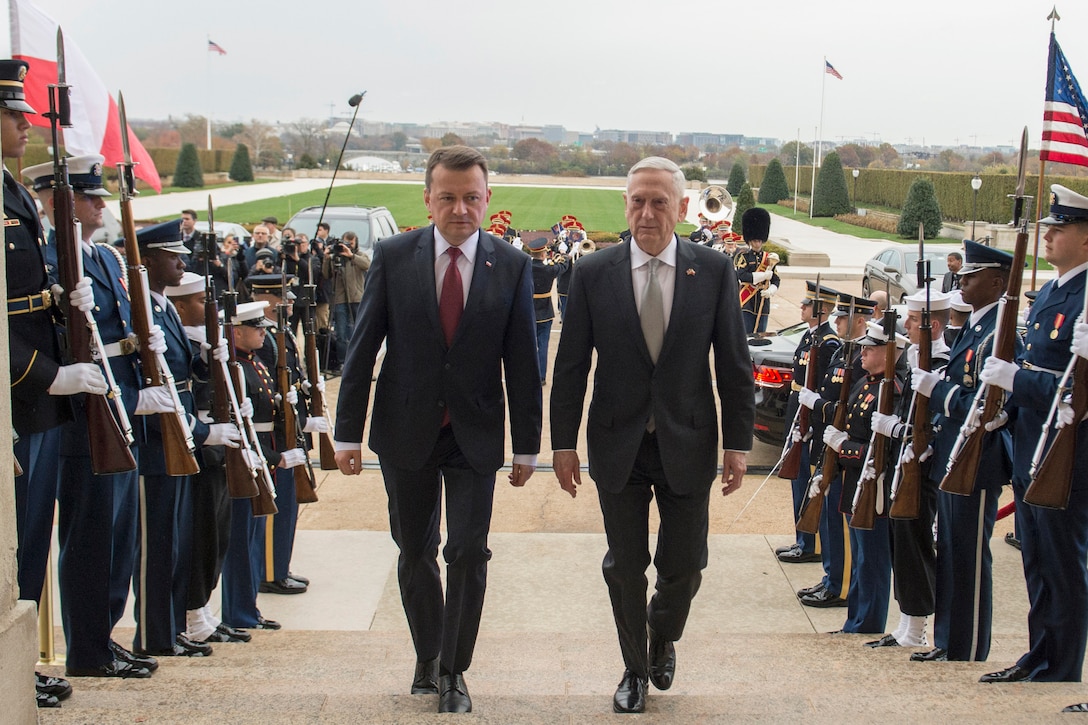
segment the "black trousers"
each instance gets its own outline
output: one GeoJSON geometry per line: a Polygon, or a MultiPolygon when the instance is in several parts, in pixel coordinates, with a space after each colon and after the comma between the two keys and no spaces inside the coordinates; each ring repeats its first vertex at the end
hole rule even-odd
{"type": "Polygon", "coordinates": [[[231,522],[231,503],[226,482],[225,469],[221,466],[207,466],[191,479],[192,519],[192,550],[188,589],[185,608],[189,610],[198,609],[207,604],[219,579],[229,543],[231,522]]]}
{"type": "Polygon", "coordinates": [[[922,476],[919,491],[919,516],[912,520],[891,519],[893,567],[893,590],[901,612],[913,616],[925,616],[933,614],[935,609],[936,552],[934,546],[933,528],[937,504],[937,483],[927,476],[922,476]]]}
{"type": "Polygon", "coordinates": [[[709,487],[692,494],[680,495],[674,492],[665,478],[656,436],[647,432],[640,447],[631,476],[623,490],[617,493],[598,490],[608,546],[602,568],[610,596],[622,655],[627,669],[643,677],[648,675],[647,623],[662,639],[674,641],[681,638],[690,610],[691,601],[699,589],[708,558],[707,548],[709,487]],[[653,559],[657,573],[654,594],[647,607],[647,569],[650,563],[649,542],[649,506],[656,493],[660,519],[656,551],[653,559]]]}
{"type": "Polygon", "coordinates": [[[494,493],[495,472],[481,473],[471,468],[458,447],[451,428],[447,426],[440,434],[435,448],[426,464],[419,470],[402,469],[381,461],[388,499],[391,533],[399,548],[398,575],[402,600],[418,659],[425,660],[440,656],[442,670],[453,674],[465,671],[470,665],[479,628],[486,586],[487,564],[492,555],[487,545],[494,493]],[[437,559],[443,487],[445,491],[447,538],[442,554],[447,566],[445,598],[437,559]]]}

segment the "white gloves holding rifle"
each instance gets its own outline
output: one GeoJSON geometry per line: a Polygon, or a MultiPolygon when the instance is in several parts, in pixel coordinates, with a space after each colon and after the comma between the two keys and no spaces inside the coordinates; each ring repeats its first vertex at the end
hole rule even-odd
{"type": "Polygon", "coordinates": [[[993,357],[989,357],[986,362],[979,376],[981,382],[1012,392],[1014,385],[1015,374],[1021,368],[1014,363],[993,357]]]}
{"type": "Polygon", "coordinates": [[[896,415],[888,415],[875,411],[872,416],[871,425],[873,431],[888,438],[899,438],[902,433],[902,422],[896,415]]]}
{"type": "Polygon", "coordinates": [[[823,433],[823,439],[826,445],[837,453],[841,452],[843,444],[848,440],[848,435],[844,432],[832,426],[827,426],[823,433]]]}
{"type": "Polygon", "coordinates": [[[1071,348],[1072,352],[1081,357],[1088,359],[1088,323],[1082,321],[1075,323],[1071,348]]]}
{"type": "Polygon", "coordinates": [[[927,398],[931,396],[936,384],[940,381],[942,376],[937,373],[923,370],[916,367],[911,370],[911,383],[913,387],[918,393],[927,398]]]}
{"type": "Polygon", "coordinates": [[[167,347],[162,329],[157,325],[152,324],[149,330],[148,347],[154,353],[159,354],[163,354],[167,351],[167,347]]]}
{"type": "Polygon", "coordinates": [[[807,388],[802,388],[798,393],[798,398],[799,404],[811,410],[820,399],[819,395],[813,391],[807,388]]]}
{"type": "Polygon", "coordinates": [[[57,396],[73,395],[79,393],[88,393],[98,395],[106,394],[108,390],[107,383],[99,367],[92,363],[76,363],[59,367],[56,376],[47,391],[50,395],[57,396]]]}
{"type": "Polygon", "coordinates": [[[308,417],[306,424],[303,428],[303,432],[308,433],[316,433],[323,434],[329,432],[328,420],[322,415],[308,417]]]}
{"type": "Polygon", "coordinates": [[[284,451],[281,456],[279,466],[286,469],[293,468],[304,464],[306,459],[306,452],[300,448],[293,448],[284,451]]]}
{"type": "MultiPolygon", "coordinates": [[[[69,293],[69,300],[72,305],[83,313],[94,308],[94,301],[91,278],[83,277],[69,293]]],[[[55,300],[59,303],[64,293],[63,288],[57,284],[53,284],[50,289],[55,300]]]]}
{"type": "Polygon", "coordinates": [[[171,413],[175,412],[173,397],[170,391],[164,386],[160,385],[141,389],[135,411],[135,415],[149,415],[163,413],[171,413]]]}
{"type": "Polygon", "coordinates": [[[209,425],[209,432],[204,444],[206,446],[222,445],[233,448],[238,448],[241,440],[237,427],[233,424],[227,423],[209,425]]]}

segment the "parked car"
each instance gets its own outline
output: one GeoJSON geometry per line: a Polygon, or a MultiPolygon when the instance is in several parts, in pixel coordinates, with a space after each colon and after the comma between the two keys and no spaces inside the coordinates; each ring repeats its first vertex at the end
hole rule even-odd
{"type": "MultiPolygon", "coordinates": [[[[917,272],[918,250],[916,245],[902,244],[886,248],[865,262],[862,281],[862,294],[867,297],[875,290],[889,290],[889,301],[893,304],[905,304],[905,298],[917,291],[917,272]]],[[[925,258],[931,261],[930,275],[940,281],[948,270],[947,263],[947,251],[953,251],[954,247],[938,246],[926,247],[925,258]]]]}
{"type": "Polygon", "coordinates": [[[767,337],[759,338],[749,338],[749,350],[753,365],[753,373],[755,384],[755,411],[754,434],[757,440],[772,445],[781,446],[784,441],[786,422],[784,418],[793,380],[793,358],[797,347],[808,328],[806,323],[800,322],[767,337]]]}
{"type": "MultiPolygon", "coordinates": [[[[229,222],[215,221],[215,230],[217,235],[221,240],[227,233],[232,234],[239,243],[244,246],[248,246],[251,242],[251,234],[245,227],[240,224],[229,222]]],[[[207,220],[199,220],[195,222],[195,230],[202,232],[207,232],[209,228],[207,220]]]]}
{"type": "Polygon", "coordinates": [[[294,215],[286,225],[294,229],[298,233],[305,233],[310,239],[314,239],[319,219],[329,224],[331,237],[341,238],[346,231],[354,231],[358,236],[358,250],[371,255],[375,242],[398,233],[398,227],[392,215],[386,207],[346,206],[331,206],[326,208],[322,218],[322,206],[306,207],[294,215]]]}

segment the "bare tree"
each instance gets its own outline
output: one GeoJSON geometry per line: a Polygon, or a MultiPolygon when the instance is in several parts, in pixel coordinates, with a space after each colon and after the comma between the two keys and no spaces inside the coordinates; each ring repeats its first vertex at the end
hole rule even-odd
{"type": "Polygon", "coordinates": [[[235,141],[245,144],[251,151],[256,164],[264,165],[264,160],[273,146],[278,145],[278,140],[275,128],[271,125],[253,118],[250,123],[244,125],[242,131],[235,136],[235,141]]]}

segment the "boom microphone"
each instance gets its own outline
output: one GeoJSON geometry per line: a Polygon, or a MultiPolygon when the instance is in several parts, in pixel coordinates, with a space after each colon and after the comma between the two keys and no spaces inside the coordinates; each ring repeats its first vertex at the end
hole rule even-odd
{"type": "Polygon", "coordinates": [[[350,107],[357,107],[361,102],[366,94],[366,91],[353,95],[348,102],[350,107]]]}

